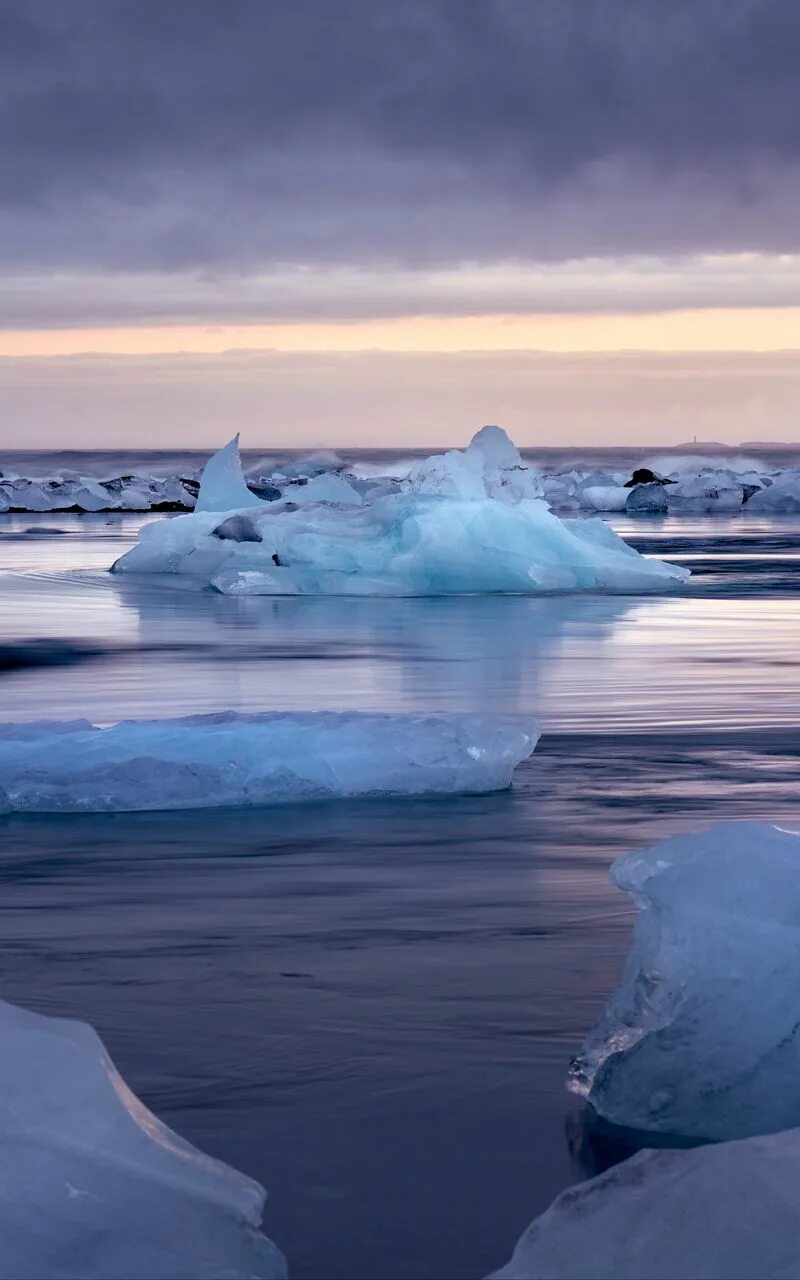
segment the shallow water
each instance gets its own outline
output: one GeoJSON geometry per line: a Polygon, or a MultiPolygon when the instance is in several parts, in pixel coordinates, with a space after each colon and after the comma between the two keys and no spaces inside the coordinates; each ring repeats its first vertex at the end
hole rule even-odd
{"type": "Polygon", "coordinates": [[[546,735],[508,794],[434,801],[344,802],[264,811],[1,819],[2,995],[43,1011],[85,1017],[96,1025],[130,1084],[170,1125],[270,1187],[265,1227],[287,1253],[293,1277],[372,1280],[480,1276],[505,1260],[523,1226],[569,1182],[595,1171],[598,1150],[563,1086],[569,1055],[601,1009],[628,947],[629,906],[605,881],[615,854],[724,817],[799,819],[800,690],[796,681],[800,520],[706,519],[614,522],[639,547],[689,563],[697,575],[690,589],[674,597],[467,598],[444,600],[236,599],[190,590],[166,578],[141,583],[109,576],[104,568],[132,542],[142,517],[6,516],[0,528],[0,713],[5,720],[84,716],[100,720],[216,709],[344,708],[535,713],[546,735]]]}

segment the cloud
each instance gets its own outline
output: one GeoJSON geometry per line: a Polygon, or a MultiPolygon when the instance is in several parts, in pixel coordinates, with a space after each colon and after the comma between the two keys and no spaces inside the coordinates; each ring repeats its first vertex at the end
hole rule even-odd
{"type": "Polygon", "coordinates": [[[308,446],[427,447],[463,445],[485,421],[501,422],[522,445],[632,444],[647,450],[697,437],[725,441],[797,438],[796,407],[800,393],[800,353],[562,355],[526,352],[453,354],[311,353],[252,352],[207,356],[29,358],[0,360],[0,413],[8,439],[30,447],[112,448],[135,444],[138,448],[216,447],[239,429],[245,447],[271,449],[308,446]]]}
{"type": "Polygon", "coordinates": [[[291,5],[248,0],[174,0],[162,5],[134,0],[3,0],[0,4],[0,267],[7,275],[66,272],[266,274],[290,264],[429,270],[469,262],[554,261],[602,255],[800,251],[800,225],[795,215],[800,189],[800,80],[796,73],[800,7],[794,0],[635,0],[402,0],[303,0],[291,5]]]}
{"type": "Polygon", "coordinates": [[[536,264],[505,262],[428,270],[372,269],[358,266],[277,268],[265,273],[191,271],[162,273],[82,273],[7,277],[0,295],[0,328],[27,329],[68,327],[78,313],[86,326],[154,324],[209,325],[300,322],[343,322],[415,316],[521,316],[539,314],[638,313],[702,308],[797,307],[800,303],[800,255],[739,254],[678,256],[670,260],[639,256],[536,264]]]}

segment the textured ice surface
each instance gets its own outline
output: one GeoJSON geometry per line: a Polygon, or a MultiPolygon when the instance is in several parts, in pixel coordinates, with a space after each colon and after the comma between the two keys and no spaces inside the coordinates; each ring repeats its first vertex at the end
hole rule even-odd
{"type": "Polygon", "coordinates": [[[199,512],[224,512],[262,505],[262,501],[248,489],[242,471],[237,434],[230,442],[211,457],[203,470],[195,510],[199,512]]]}
{"type": "Polygon", "coordinates": [[[349,796],[490,792],[510,786],[513,769],[534,750],[539,731],[530,721],[490,720],[473,716],[393,715],[335,712],[238,714],[230,712],[168,720],[125,721],[104,729],[83,721],[0,725],[0,811],[121,811],[243,806],[349,796]]]}
{"type": "Polygon", "coordinates": [[[567,1190],[523,1234],[509,1263],[495,1275],[503,1280],[754,1280],[787,1280],[800,1275],[800,1129],[778,1134],[686,1150],[643,1151],[598,1177],[567,1190]]]}
{"type": "Polygon", "coordinates": [[[703,1138],[724,1139],[776,1131],[800,1124],[800,836],[760,823],[725,823],[701,833],[676,838],[613,863],[611,881],[631,895],[638,908],[632,946],[620,986],[572,1065],[569,1085],[609,1121],[635,1128],[703,1138]]]}
{"type": "Polygon", "coordinates": [[[0,1134],[2,1138],[0,1174],[0,1280],[222,1280],[281,1280],[286,1266],[278,1249],[258,1231],[265,1195],[259,1184],[193,1148],[151,1114],[122,1081],[93,1029],[84,1023],[44,1017],[0,1001],[0,1134]]]}
{"type": "Polygon", "coordinates": [[[669,510],[676,513],[704,513],[740,511],[743,505],[744,497],[743,485],[735,474],[729,471],[713,471],[690,475],[681,475],[674,484],[665,487],[669,510]]]}
{"type": "Polygon", "coordinates": [[[800,473],[794,472],[775,479],[774,483],[765,486],[749,498],[748,507],[750,511],[768,514],[800,514],[800,473]]]}
{"type": "Polygon", "coordinates": [[[248,503],[242,538],[231,536],[232,525],[204,509],[205,478],[195,514],[145,525],[137,545],[117,562],[114,571],[190,575],[226,594],[343,594],[428,595],[501,592],[522,593],[593,590],[640,591],[667,589],[689,577],[686,570],[637,554],[601,521],[563,522],[539,497],[539,476],[521,464],[516,448],[499,428],[485,428],[466,449],[430,458],[417,465],[401,488],[369,487],[362,494],[344,477],[321,476],[304,487],[319,486],[318,500],[296,502],[285,492],[281,501],[248,503]]]}

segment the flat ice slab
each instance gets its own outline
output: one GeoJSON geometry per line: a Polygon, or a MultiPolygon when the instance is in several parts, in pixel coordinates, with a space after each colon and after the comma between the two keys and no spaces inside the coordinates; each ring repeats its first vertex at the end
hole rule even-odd
{"type": "Polygon", "coordinates": [[[678,837],[613,863],[611,881],[632,896],[638,909],[632,946],[620,986],[572,1065],[569,1085],[609,1121],[634,1128],[699,1138],[724,1139],[777,1131],[800,1123],[800,837],[764,823],[725,823],[700,833],[678,837]]]}
{"type": "Polygon", "coordinates": [[[221,1280],[282,1280],[287,1271],[280,1251],[259,1230],[265,1193],[259,1184],[197,1150],[162,1124],[132,1093],[116,1071],[96,1033],[87,1024],[42,1016],[0,1001],[0,1280],[221,1280]]]}
{"type": "Polygon", "coordinates": [[[78,812],[177,809],[256,805],[349,796],[386,796],[488,792],[509,787],[515,767],[533,752],[539,735],[534,723],[469,716],[404,715],[326,712],[241,714],[227,712],[169,720],[128,720],[105,728],[83,721],[0,725],[0,811],[78,812]]]}
{"type": "Polygon", "coordinates": [[[687,1150],[644,1151],[598,1177],[565,1191],[523,1234],[509,1263],[495,1274],[496,1280],[754,1280],[790,1280],[800,1274],[800,1129],[779,1134],[687,1150]]]}
{"type": "Polygon", "coordinates": [[[594,591],[643,592],[671,589],[689,577],[688,570],[640,555],[600,520],[561,520],[548,508],[537,473],[524,465],[515,446],[499,427],[481,430],[464,452],[454,450],[418,463],[404,480],[357,486],[352,478],[320,476],[290,495],[286,489],[277,501],[261,501],[249,493],[242,479],[236,440],[208,462],[193,515],[150,523],[141,530],[139,542],[113,566],[115,572],[183,574],[230,595],[287,595],[310,594],[418,596],[475,593],[523,593],[594,591]]]}

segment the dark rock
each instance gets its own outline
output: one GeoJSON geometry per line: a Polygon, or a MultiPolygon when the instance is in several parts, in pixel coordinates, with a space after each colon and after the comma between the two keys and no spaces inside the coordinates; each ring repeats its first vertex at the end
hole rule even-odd
{"type": "Polygon", "coordinates": [[[662,486],[677,483],[673,480],[660,477],[648,468],[640,468],[633,471],[631,479],[622,487],[631,488],[638,485],[658,484],[662,486]]]}

